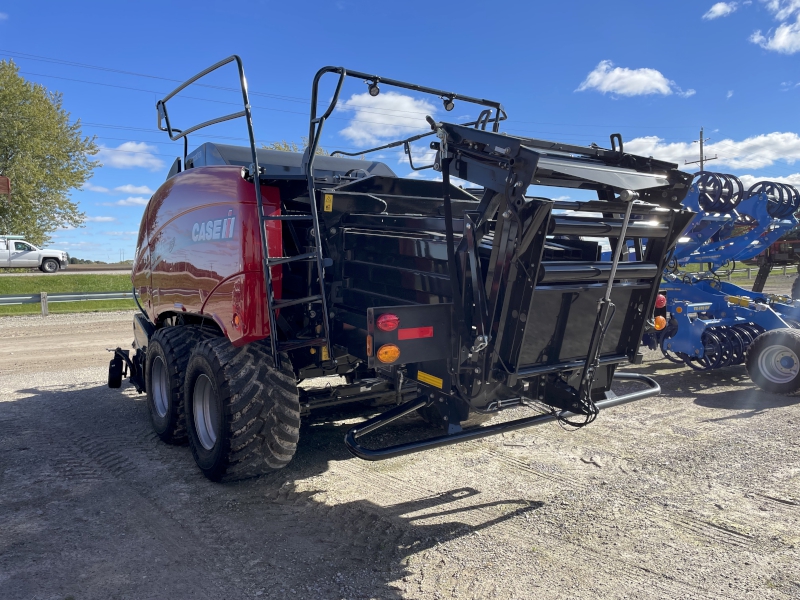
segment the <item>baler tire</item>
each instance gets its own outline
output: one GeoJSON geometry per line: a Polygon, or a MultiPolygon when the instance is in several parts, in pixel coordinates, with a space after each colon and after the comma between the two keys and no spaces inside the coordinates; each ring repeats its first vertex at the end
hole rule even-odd
{"type": "Polygon", "coordinates": [[[791,394],[800,390],[800,330],[784,328],[765,332],[758,336],[748,348],[745,362],[747,371],[752,381],[763,390],[774,393],[785,394],[791,394]]]}
{"type": "Polygon", "coordinates": [[[176,326],[159,329],[150,339],[145,364],[145,374],[147,401],[153,429],[162,441],[175,445],[185,444],[188,438],[185,415],[185,404],[183,398],[183,387],[187,366],[193,348],[201,341],[213,335],[210,331],[194,326],[176,326]],[[162,385],[153,380],[153,370],[156,364],[157,375],[165,378],[162,385]],[[160,395],[159,399],[160,409],[156,406],[156,395],[160,395]]]}
{"type": "Polygon", "coordinates": [[[276,369],[268,346],[261,342],[255,342],[239,348],[234,347],[225,337],[204,341],[195,348],[187,368],[184,392],[190,447],[196,463],[205,476],[212,481],[233,481],[257,476],[285,467],[294,456],[299,438],[300,420],[300,405],[296,379],[287,355],[281,354],[282,369],[276,369]]]}
{"type": "MultiPolygon", "coordinates": [[[[792,285],[791,292],[791,298],[794,300],[800,300],[800,273],[795,279],[792,285]]],[[[800,269],[800,266],[797,267],[800,269]]]]}

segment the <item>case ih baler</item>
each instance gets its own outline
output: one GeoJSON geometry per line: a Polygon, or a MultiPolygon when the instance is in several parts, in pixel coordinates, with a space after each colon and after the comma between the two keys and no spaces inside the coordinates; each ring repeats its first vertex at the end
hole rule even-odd
{"type": "Polygon", "coordinates": [[[147,206],[141,226],[132,278],[141,311],[135,318],[133,351],[117,349],[109,370],[109,385],[118,388],[124,373],[147,398],[155,431],[168,443],[189,439],[196,463],[213,480],[242,478],[285,466],[296,451],[301,415],[318,408],[354,402],[391,407],[349,431],[344,442],[357,457],[376,460],[555,420],[581,426],[595,419],[599,409],[658,394],[658,384],[644,375],[616,373],[617,365],[637,361],[640,340],[653,308],[665,259],[693,214],[680,207],[692,179],[668,163],[624,153],[621,138],[612,135],[612,149],[573,146],[499,133],[506,114],[499,103],[333,67],[321,69],[314,78],[308,148],[304,154],[257,149],[241,60],[234,56],[203,71],[158,103],[159,125],[173,140],[184,139],[184,153],[147,206]],[[448,111],[458,101],[477,105],[482,112],[475,122],[462,125],[428,119],[432,131],[381,147],[402,147],[430,135],[441,182],[398,177],[383,163],[317,154],[320,136],[348,77],[365,81],[376,96],[379,84],[441,97],[448,111]],[[238,65],[244,110],[181,131],[172,126],[167,102],[190,84],[231,61],[238,65]],[[445,430],[431,437],[380,448],[365,448],[359,438],[415,410],[445,430]],[[244,116],[250,137],[249,149],[206,143],[189,154],[185,136],[203,126],[244,116]],[[564,202],[525,195],[531,184],[597,191],[597,201],[564,202]],[[517,406],[530,406],[532,415],[483,427],[460,428],[471,412],[492,413],[517,406]],[[335,94],[323,115],[316,114],[319,80],[328,73],[337,77],[335,94]],[[301,380],[326,375],[344,375],[341,385],[316,391],[297,389],[301,380]],[[619,262],[625,239],[649,241],[637,260],[619,262]],[[617,397],[610,389],[613,380],[634,380],[647,386],[617,397]],[[615,250],[612,261],[602,261],[598,238],[606,238],[615,250]],[[454,175],[477,186],[474,194],[451,184],[454,175]]]}

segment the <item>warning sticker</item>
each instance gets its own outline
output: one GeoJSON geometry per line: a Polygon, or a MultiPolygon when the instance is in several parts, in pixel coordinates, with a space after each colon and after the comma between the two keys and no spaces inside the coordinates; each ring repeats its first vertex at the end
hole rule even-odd
{"type": "Polygon", "coordinates": [[[331,194],[325,194],[324,197],[324,204],[323,208],[324,212],[332,212],[333,202],[333,195],[331,194]]]}
{"type": "Polygon", "coordinates": [[[417,378],[420,382],[442,389],[443,387],[443,380],[433,375],[426,373],[422,371],[418,371],[417,378]]]}

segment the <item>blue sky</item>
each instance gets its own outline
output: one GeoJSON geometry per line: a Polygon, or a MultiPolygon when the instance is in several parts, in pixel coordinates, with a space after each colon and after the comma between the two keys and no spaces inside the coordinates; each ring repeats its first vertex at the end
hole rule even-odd
{"type": "MultiPolygon", "coordinates": [[[[800,0],[642,2],[631,0],[551,2],[378,2],[374,1],[292,2],[49,2],[0,0],[0,59],[14,59],[25,77],[64,94],[64,106],[102,146],[101,163],[88,187],[72,194],[90,219],[82,229],[55,232],[53,244],[77,257],[104,260],[131,258],[144,204],[183,149],[156,130],[155,101],[180,81],[233,52],[242,56],[252,95],[257,141],[299,140],[307,131],[311,80],[322,65],[336,65],[503,102],[510,118],[504,129],[510,133],[575,143],[607,145],[610,133],[621,132],[628,150],[679,162],[696,159],[699,128],[704,125],[708,155],[720,157],[707,167],[741,176],[747,184],[766,177],[800,184],[798,105],[800,90],[800,0]]],[[[371,101],[362,82],[350,80],[342,95],[345,102],[326,127],[324,147],[357,149],[426,130],[425,114],[456,120],[477,116],[475,109],[462,103],[446,116],[437,98],[384,93],[371,101]]],[[[169,108],[177,127],[236,110],[237,94],[209,87],[193,89],[169,108]]],[[[244,121],[235,121],[190,137],[190,147],[207,140],[244,144],[244,121]]],[[[401,176],[411,171],[395,152],[382,158],[401,176]]],[[[236,83],[232,68],[207,82],[232,88],[236,83]]],[[[424,145],[417,146],[418,159],[425,160],[424,145]]]]}

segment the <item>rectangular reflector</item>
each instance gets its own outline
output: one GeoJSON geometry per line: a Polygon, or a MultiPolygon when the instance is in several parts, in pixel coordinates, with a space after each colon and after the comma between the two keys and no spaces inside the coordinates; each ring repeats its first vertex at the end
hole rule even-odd
{"type": "Polygon", "coordinates": [[[432,338],[434,334],[432,325],[427,327],[422,327],[398,329],[398,341],[425,338],[432,338]]]}

